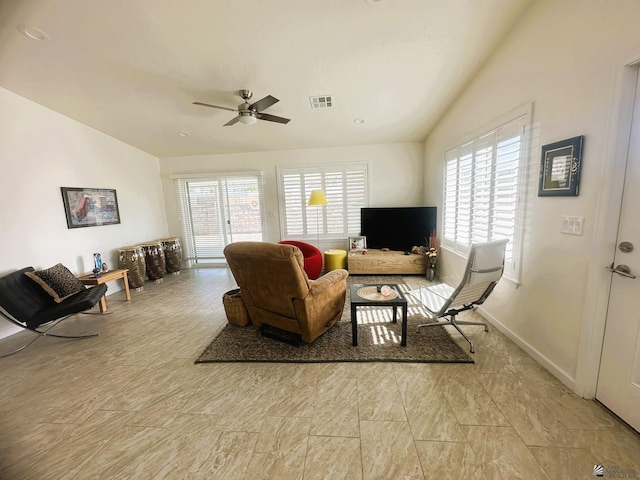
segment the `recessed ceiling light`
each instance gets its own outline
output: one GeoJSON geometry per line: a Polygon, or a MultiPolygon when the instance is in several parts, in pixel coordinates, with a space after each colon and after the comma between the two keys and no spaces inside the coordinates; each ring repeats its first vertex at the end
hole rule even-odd
{"type": "Polygon", "coordinates": [[[188,137],[190,134],[187,132],[182,131],[178,131],[177,134],[182,137],[188,137]]]}
{"type": "Polygon", "coordinates": [[[28,37],[32,39],[39,40],[48,40],[49,36],[43,31],[37,28],[30,26],[21,24],[17,27],[19,32],[28,37]]]}
{"type": "Polygon", "coordinates": [[[353,120],[354,123],[359,125],[364,123],[364,119],[360,118],[357,118],[353,120]]]}

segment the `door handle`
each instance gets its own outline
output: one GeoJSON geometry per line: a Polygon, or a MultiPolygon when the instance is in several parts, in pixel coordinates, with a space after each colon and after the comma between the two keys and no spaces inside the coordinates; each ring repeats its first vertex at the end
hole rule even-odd
{"type": "Polygon", "coordinates": [[[607,267],[608,270],[612,272],[623,276],[628,278],[635,279],[637,278],[636,275],[631,274],[631,272],[630,268],[626,265],[621,264],[614,267],[612,263],[611,265],[607,267]]]}

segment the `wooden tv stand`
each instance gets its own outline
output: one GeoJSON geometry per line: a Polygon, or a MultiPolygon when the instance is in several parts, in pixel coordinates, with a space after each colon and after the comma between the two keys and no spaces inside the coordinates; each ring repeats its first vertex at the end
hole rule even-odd
{"type": "Polygon", "coordinates": [[[349,274],[426,274],[426,257],[423,255],[413,254],[405,255],[404,252],[396,251],[384,251],[377,249],[369,249],[365,255],[361,252],[349,252],[347,256],[349,274]]]}

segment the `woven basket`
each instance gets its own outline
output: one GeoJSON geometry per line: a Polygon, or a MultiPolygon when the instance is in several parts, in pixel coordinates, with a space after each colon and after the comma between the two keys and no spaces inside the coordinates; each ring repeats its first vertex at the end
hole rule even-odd
{"type": "Polygon", "coordinates": [[[227,292],[223,295],[223,303],[228,320],[229,323],[240,326],[250,325],[251,321],[241,295],[240,289],[235,289],[227,292]]]}

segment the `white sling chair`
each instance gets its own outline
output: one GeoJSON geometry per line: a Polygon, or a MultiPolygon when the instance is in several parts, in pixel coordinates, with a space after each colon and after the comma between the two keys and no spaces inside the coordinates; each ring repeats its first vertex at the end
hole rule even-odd
{"type": "Polygon", "coordinates": [[[456,328],[470,345],[470,353],[476,353],[472,342],[459,327],[459,325],[483,325],[488,332],[487,324],[482,322],[457,321],[456,316],[461,312],[472,309],[481,304],[486,300],[503,274],[505,253],[508,239],[489,242],[473,244],[471,247],[464,275],[459,285],[455,288],[443,283],[430,287],[421,287],[408,293],[420,300],[423,306],[427,311],[431,322],[419,325],[416,329],[438,325],[450,325],[456,328]],[[442,317],[447,321],[442,322],[437,320],[442,317]]]}

